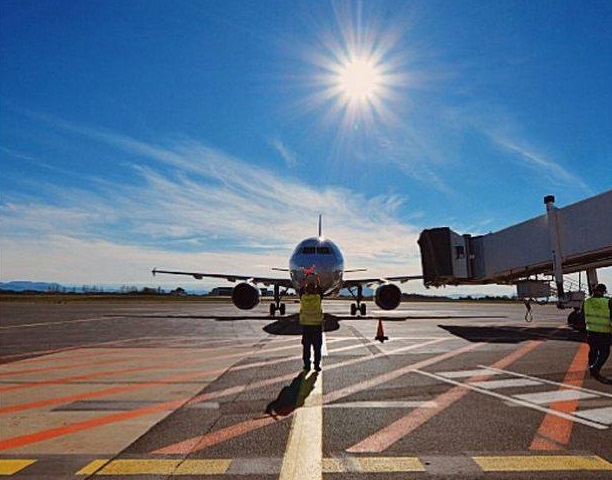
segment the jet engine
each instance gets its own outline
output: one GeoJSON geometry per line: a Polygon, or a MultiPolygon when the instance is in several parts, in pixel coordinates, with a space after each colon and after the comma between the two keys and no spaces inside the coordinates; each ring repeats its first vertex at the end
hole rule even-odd
{"type": "Polygon", "coordinates": [[[375,294],[375,302],[378,307],[384,310],[392,310],[398,307],[401,300],[401,290],[396,285],[392,284],[383,284],[376,289],[375,294]]]}
{"type": "Polygon", "coordinates": [[[234,287],[232,293],[232,300],[235,306],[243,310],[250,310],[259,304],[260,300],[260,290],[251,284],[243,281],[234,287]]]}

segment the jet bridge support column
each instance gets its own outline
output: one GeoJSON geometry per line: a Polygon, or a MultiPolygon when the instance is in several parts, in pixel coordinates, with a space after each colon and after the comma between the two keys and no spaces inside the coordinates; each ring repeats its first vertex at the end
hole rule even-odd
{"type": "Polygon", "coordinates": [[[589,295],[593,294],[594,287],[599,283],[598,279],[597,270],[594,268],[587,268],[586,270],[588,287],[589,295]]]}
{"type": "Polygon", "coordinates": [[[557,297],[559,303],[563,301],[564,297],[562,262],[562,258],[560,241],[559,226],[557,213],[557,209],[555,206],[555,199],[554,195],[549,195],[543,198],[546,206],[548,222],[550,243],[552,258],[553,272],[557,289],[557,297]]]}

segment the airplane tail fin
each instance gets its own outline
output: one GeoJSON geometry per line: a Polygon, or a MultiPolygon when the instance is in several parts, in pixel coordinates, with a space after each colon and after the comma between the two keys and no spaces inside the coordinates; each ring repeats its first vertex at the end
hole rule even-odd
{"type": "Polygon", "coordinates": [[[322,236],[322,215],[320,214],[319,213],[318,231],[318,237],[321,238],[322,236]]]}

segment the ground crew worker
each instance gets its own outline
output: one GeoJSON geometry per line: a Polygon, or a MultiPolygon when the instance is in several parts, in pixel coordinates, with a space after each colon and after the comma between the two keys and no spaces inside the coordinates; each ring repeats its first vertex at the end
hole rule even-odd
{"type": "Polygon", "coordinates": [[[583,305],[587,334],[587,340],[590,348],[588,356],[589,366],[589,371],[592,377],[600,381],[608,380],[601,376],[600,371],[610,354],[610,349],[612,325],[612,300],[603,296],[607,290],[605,284],[597,284],[593,290],[593,295],[585,300],[583,305]]]}
{"type": "Polygon", "coordinates": [[[311,347],[314,351],[314,367],[316,371],[321,371],[320,363],[321,359],[322,335],[323,314],[322,309],[322,293],[319,287],[313,283],[307,283],[302,292],[300,298],[300,306],[299,323],[302,327],[302,336],[303,354],[304,370],[310,370],[311,364],[311,347]]]}

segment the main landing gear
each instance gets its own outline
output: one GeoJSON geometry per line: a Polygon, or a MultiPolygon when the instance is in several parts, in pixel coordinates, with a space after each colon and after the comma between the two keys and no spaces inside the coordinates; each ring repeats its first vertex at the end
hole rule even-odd
{"type": "Polygon", "coordinates": [[[281,303],[282,296],[287,293],[287,289],[284,290],[281,295],[279,285],[274,285],[274,302],[269,305],[270,316],[275,316],[275,313],[278,311],[281,316],[285,314],[285,303],[281,303]]]}
{"type": "Polygon", "coordinates": [[[366,305],[363,301],[363,288],[361,285],[357,285],[357,294],[354,293],[352,288],[349,288],[349,291],[353,297],[356,301],[356,303],[352,303],[350,308],[350,312],[351,316],[355,316],[358,312],[362,316],[366,316],[366,305]]]}

